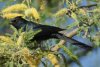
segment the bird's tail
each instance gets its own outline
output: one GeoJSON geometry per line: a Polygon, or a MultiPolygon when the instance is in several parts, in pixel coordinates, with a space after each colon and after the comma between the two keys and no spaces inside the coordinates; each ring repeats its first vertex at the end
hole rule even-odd
{"type": "Polygon", "coordinates": [[[65,40],[67,40],[67,42],[69,42],[73,44],[74,45],[81,47],[85,49],[90,49],[94,48],[90,45],[92,44],[86,44],[82,42],[76,40],[66,36],[63,34],[60,33],[56,34],[57,38],[65,40]]]}

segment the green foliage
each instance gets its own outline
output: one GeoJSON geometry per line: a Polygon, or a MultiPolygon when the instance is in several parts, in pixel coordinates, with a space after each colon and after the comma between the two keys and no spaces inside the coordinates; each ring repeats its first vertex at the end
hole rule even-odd
{"type": "MultiPolygon", "coordinates": [[[[38,12],[41,18],[39,21],[41,21],[41,24],[44,24],[58,26],[62,28],[66,28],[67,30],[71,30],[75,27],[78,27],[79,29],[77,36],[78,35],[87,38],[88,38],[96,44],[92,46],[100,47],[100,33],[99,31],[95,31],[94,27],[97,26],[100,30],[100,4],[99,0],[91,0],[94,1],[97,3],[97,6],[91,6],[92,9],[88,8],[90,7],[78,8],[79,7],[78,5],[83,1],[81,0],[72,0],[72,2],[70,2],[70,0],[61,1],[55,0],[35,0],[16,0],[17,3],[21,3],[21,2],[30,8],[30,7],[34,7],[39,10],[38,11],[38,12]],[[66,22],[69,17],[73,19],[74,21],[75,22],[68,25],[64,25],[68,22],[66,22]],[[68,8],[62,8],[63,4],[63,2],[66,2],[67,6],[66,7],[68,8]],[[84,32],[84,34],[81,34],[81,32],[84,32]],[[90,30],[91,28],[91,32],[90,30]]],[[[61,66],[64,67],[65,64],[65,67],[69,65],[68,62],[71,60],[69,60],[62,55],[57,51],[54,52],[47,50],[41,50],[39,46],[37,49],[34,49],[34,47],[38,45],[35,41],[33,42],[29,41],[34,37],[34,35],[40,32],[41,30],[36,31],[30,30],[28,30],[25,32],[22,31],[23,28],[22,28],[19,30],[18,30],[12,26],[10,26],[13,31],[13,34],[8,34],[6,35],[10,38],[13,43],[8,43],[8,41],[4,40],[5,42],[0,41],[0,67],[16,67],[14,66],[21,67],[27,67],[31,66],[31,67],[35,65],[35,66],[39,66],[40,63],[44,65],[44,66],[51,67],[56,65],[57,63],[59,67],[61,66]],[[47,59],[48,54],[52,54],[48,57],[47,59]],[[53,59],[50,58],[50,56],[53,56],[53,59]],[[43,61],[41,61],[41,59],[46,59],[43,61]],[[29,55],[28,58],[27,60],[27,55],[29,55]],[[23,53],[26,52],[26,54],[23,53]],[[56,59],[55,61],[53,60],[56,59]],[[58,62],[59,60],[59,64],[58,62]],[[33,63],[35,64],[32,64],[33,63]]],[[[81,66],[80,62],[78,60],[79,56],[74,55],[74,51],[78,50],[78,48],[71,46],[72,47],[67,47],[60,45],[62,46],[58,46],[64,51],[64,54],[68,55],[68,57],[74,61],[80,66],[81,66]]],[[[4,0],[0,0],[2,2],[7,2],[7,5],[11,4],[11,3],[16,1],[12,0],[8,1],[4,0]]],[[[24,14],[24,17],[26,17],[24,13],[26,10],[22,11],[24,12],[20,11],[15,11],[18,13],[24,14]]],[[[41,45],[43,45],[52,46],[50,45],[51,41],[50,42],[48,45],[47,42],[46,42],[41,45]]],[[[30,20],[34,20],[33,18],[28,16],[29,21],[30,20]]],[[[28,14],[33,13],[28,11],[25,13],[28,14]]],[[[54,44],[59,42],[58,41],[54,41],[53,45],[54,44]]],[[[2,16],[2,12],[1,11],[0,16],[2,16]]],[[[14,12],[14,10],[11,11],[14,12]]],[[[33,14],[35,14],[34,11],[33,14]]],[[[36,15],[35,18],[37,18],[36,15]]],[[[8,17],[10,17],[9,15],[8,17]]],[[[8,22],[7,20],[6,22],[8,22]]],[[[44,47],[42,48],[44,49],[44,47]]],[[[38,17],[38,14],[37,15],[38,17]]]]}
{"type": "Polygon", "coordinates": [[[82,67],[79,61],[77,56],[73,55],[73,53],[66,47],[62,45],[60,45],[60,49],[61,48],[65,51],[66,55],[67,53],[69,57],[73,60],[81,67],[82,67]]]}

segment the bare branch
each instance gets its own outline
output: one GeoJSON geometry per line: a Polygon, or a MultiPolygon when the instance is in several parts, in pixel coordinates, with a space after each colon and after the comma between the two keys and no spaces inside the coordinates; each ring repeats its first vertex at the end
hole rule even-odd
{"type": "MultiPolygon", "coordinates": [[[[63,32],[59,32],[62,33],[68,37],[71,37],[77,34],[77,31],[80,29],[78,28],[77,28],[73,30],[69,33],[65,33],[65,31],[63,32]]],[[[59,49],[59,45],[64,45],[66,41],[62,40],[57,44],[55,44],[57,45],[50,49],[53,51],[57,51],[59,49]]]]}

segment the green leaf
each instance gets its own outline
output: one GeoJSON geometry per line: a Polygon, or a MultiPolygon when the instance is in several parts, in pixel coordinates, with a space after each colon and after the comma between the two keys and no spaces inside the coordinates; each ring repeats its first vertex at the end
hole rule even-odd
{"type": "Polygon", "coordinates": [[[64,45],[60,45],[58,46],[64,50],[66,54],[68,54],[69,57],[73,60],[81,67],[82,67],[77,57],[78,56],[73,55],[71,51],[66,47],[64,45]]]}
{"type": "Polygon", "coordinates": [[[12,60],[9,64],[9,67],[14,67],[14,64],[12,60]]]}

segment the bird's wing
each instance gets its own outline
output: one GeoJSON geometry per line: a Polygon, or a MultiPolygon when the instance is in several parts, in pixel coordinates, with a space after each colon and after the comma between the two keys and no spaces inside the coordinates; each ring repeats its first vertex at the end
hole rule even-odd
{"type": "Polygon", "coordinates": [[[94,47],[90,46],[93,44],[86,44],[82,42],[76,40],[72,38],[66,36],[60,33],[55,33],[57,34],[53,34],[51,35],[59,39],[62,39],[68,42],[74,44],[72,45],[76,45],[83,48],[88,49],[92,49],[94,47]]]}
{"type": "Polygon", "coordinates": [[[52,32],[53,33],[65,30],[66,29],[64,29],[57,27],[46,25],[39,25],[36,27],[34,28],[41,29],[43,31],[48,32],[52,32]]]}

